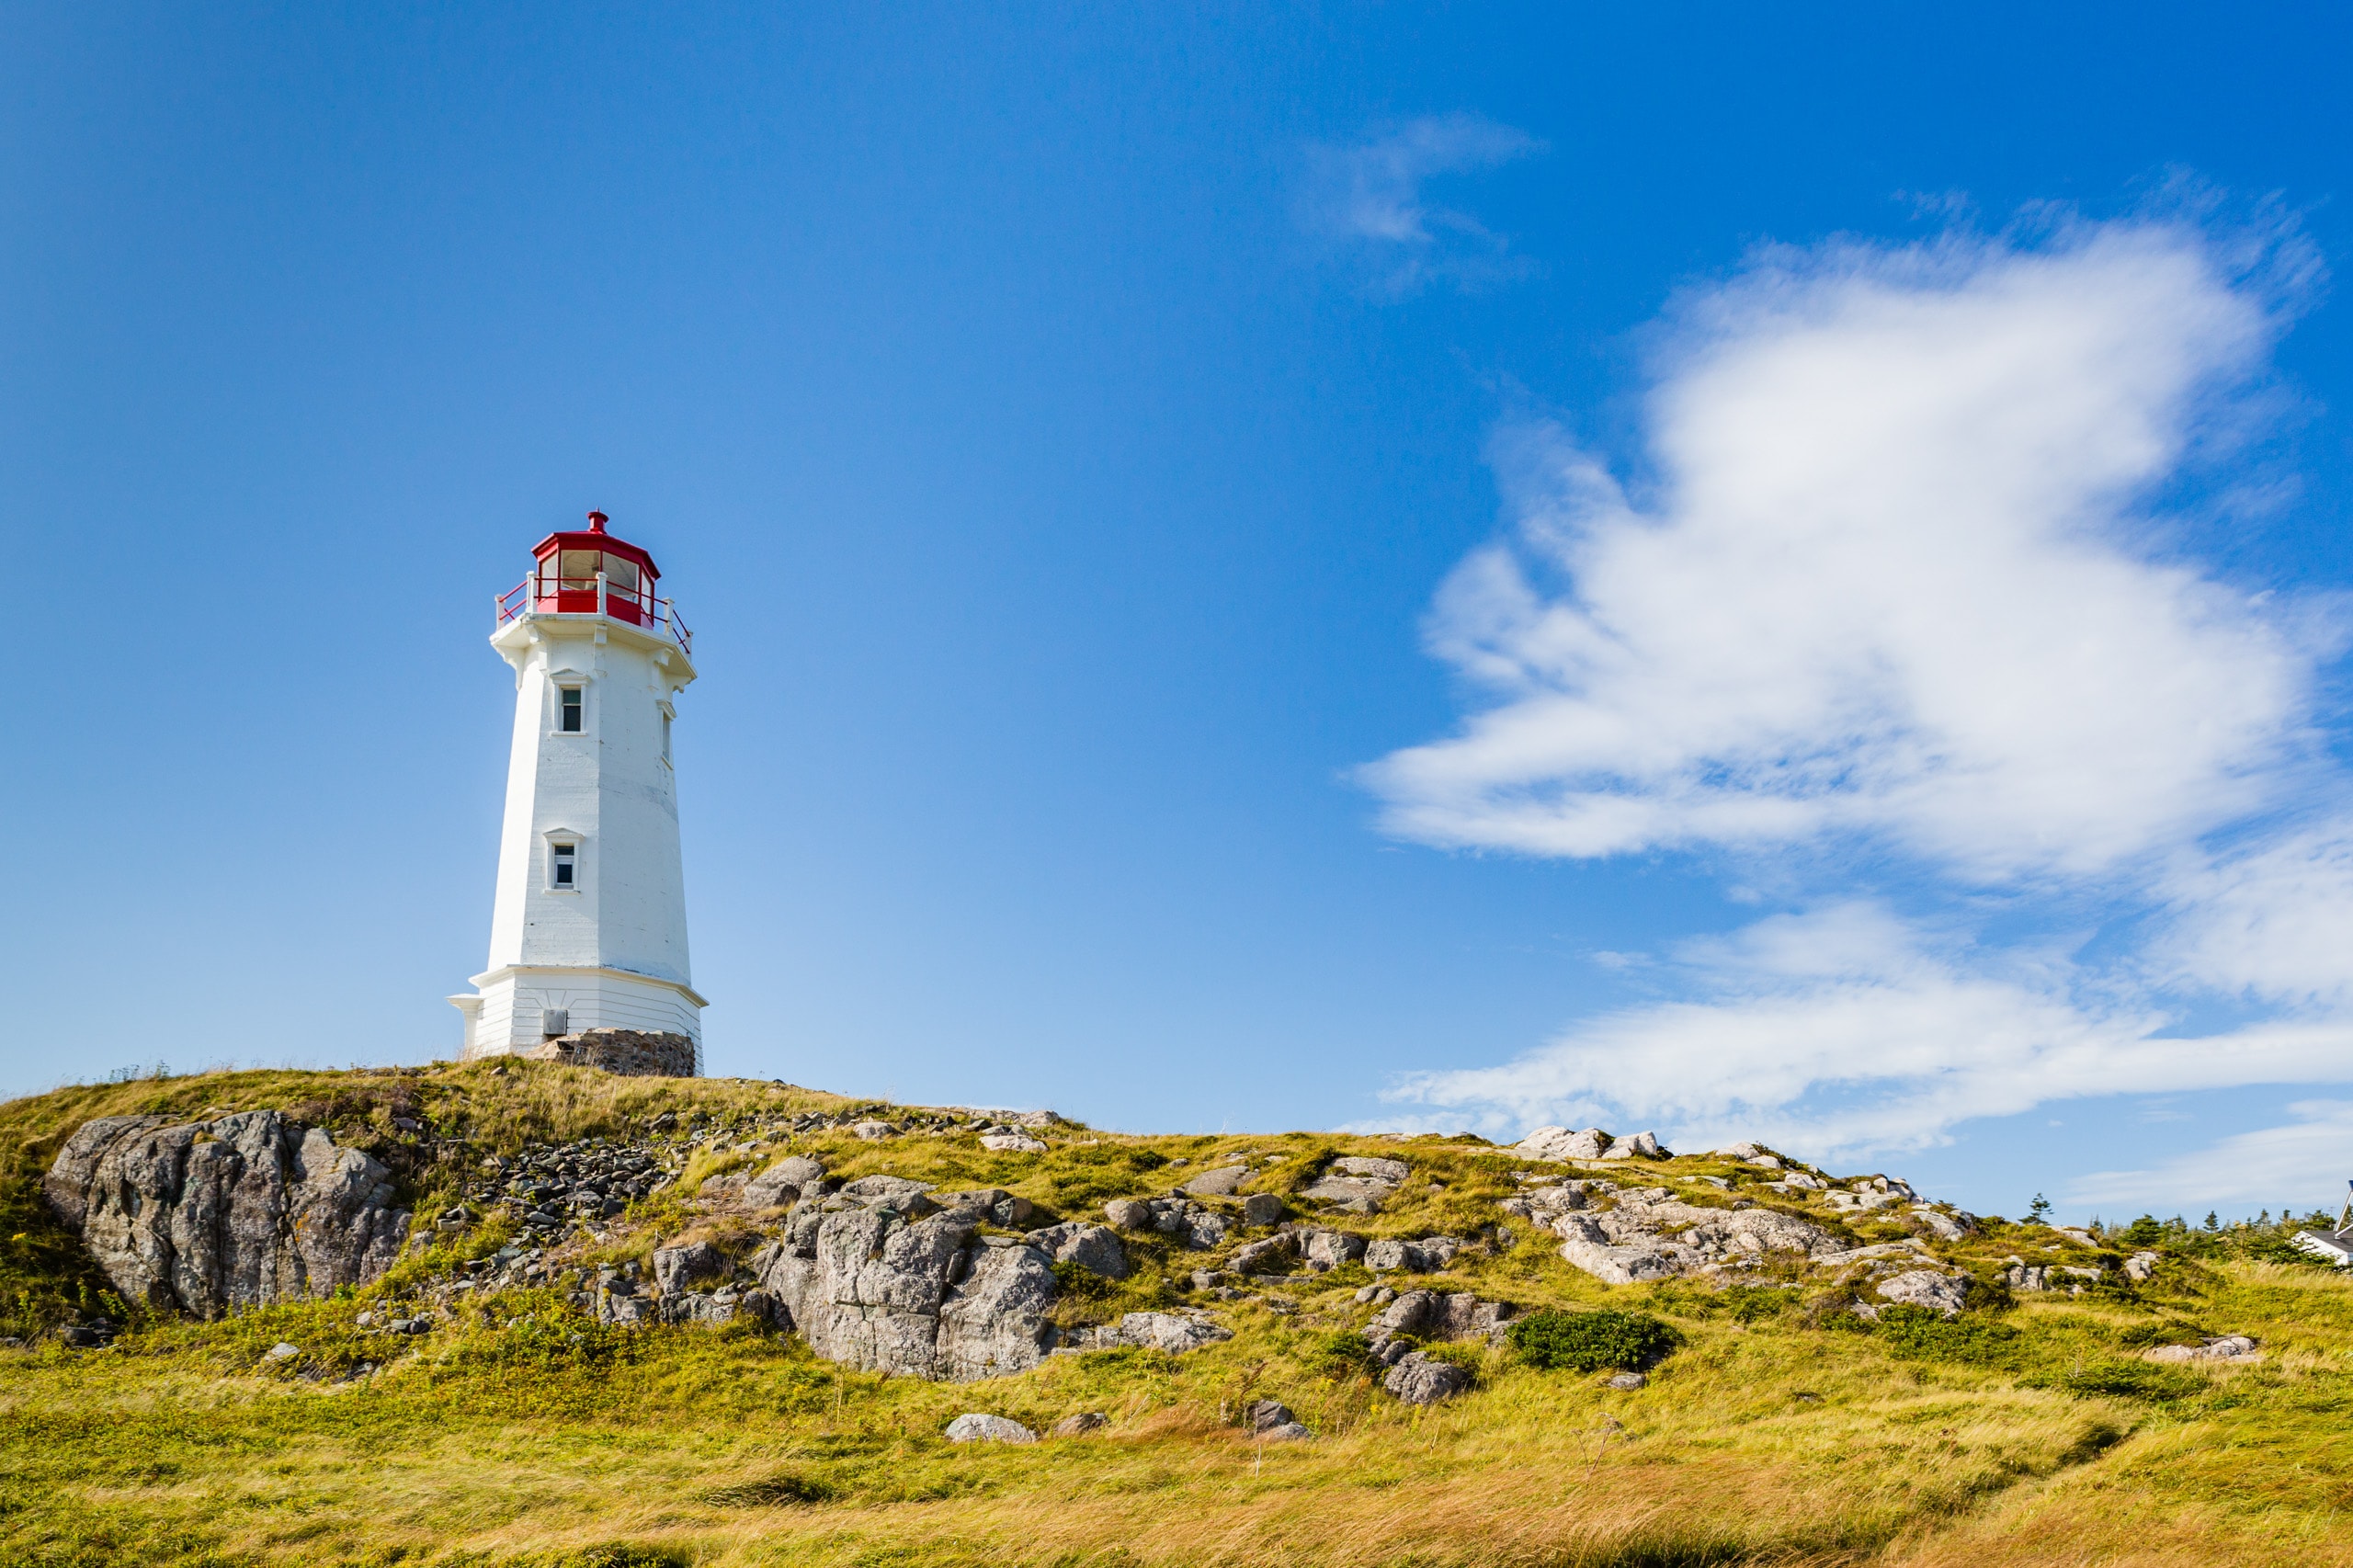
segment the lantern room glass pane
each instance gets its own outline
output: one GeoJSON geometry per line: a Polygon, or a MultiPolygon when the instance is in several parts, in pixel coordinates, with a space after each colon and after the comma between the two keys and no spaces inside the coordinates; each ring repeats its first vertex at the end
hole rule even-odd
{"type": "Polygon", "coordinates": [[[593,591],[601,558],[599,551],[565,550],[559,552],[559,573],[563,591],[593,591]]]}
{"type": "Polygon", "coordinates": [[[608,553],[603,560],[608,588],[633,593],[638,589],[638,566],[632,560],[608,553]]]}

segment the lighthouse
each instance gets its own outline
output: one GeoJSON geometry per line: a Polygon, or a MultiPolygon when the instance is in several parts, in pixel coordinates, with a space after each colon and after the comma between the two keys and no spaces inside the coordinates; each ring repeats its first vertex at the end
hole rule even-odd
{"type": "Polygon", "coordinates": [[[624,1072],[690,1075],[699,1071],[703,997],[691,987],[672,736],[677,695],[696,677],[689,634],[671,600],[656,592],[661,574],[649,551],[608,534],[605,514],[589,512],[585,530],[553,532],[534,547],[531,574],[498,599],[491,644],[513,669],[517,694],[488,958],[471,992],[449,998],[465,1017],[464,1059],[512,1055],[578,1062],[624,1072]]]}

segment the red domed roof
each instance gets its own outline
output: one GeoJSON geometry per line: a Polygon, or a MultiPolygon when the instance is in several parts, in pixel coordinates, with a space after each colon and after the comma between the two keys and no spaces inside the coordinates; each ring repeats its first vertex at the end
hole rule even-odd
{"type": "Polygon", "coordinates": [[[543,562],[558,552],[565,551],[594,551],[627,559],[641,568],[648,579],[658,579],[661,574],[649,552],[606,532],[607,515],[597,510],[587,513],[588,529],[552,532],[533,548],[534,556],[543,562]]]}

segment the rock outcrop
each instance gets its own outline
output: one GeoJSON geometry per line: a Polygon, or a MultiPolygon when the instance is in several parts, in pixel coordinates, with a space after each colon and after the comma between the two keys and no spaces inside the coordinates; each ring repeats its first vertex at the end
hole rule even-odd
{"type": "Polygon", "coordinates": [[[1447,1293],[1417,1290],[1400,1294],[1374,1318],[1365,1333],[1378,1354],[1399,1335],[1426,1341],[1483,1338],[1495,1343],[1517,1310],[1506,1302],[1483,1301],[1469,1292],[1447,1293]]]}
{"type": "Polygon", "coordinates": [[[1324,1229],[1303,1229],[1295,1233],[1302,1259],[1310,1273],[1321,1273],[1343,1267],[1362,1257],[1369,1247],[1365,1238],[1351,1233],[1324,1229]]]}
{"type": "Polygon", "coordinates": [[[1068,1348],[1081,1349],[1147,1348],[1180,1355],[1233,1337],[1232,1332],[1211,1322],[1204,1312],[1135,1312],[1125,1314],[1117,1324],[1073,1332],[1068,1348]]]}
{"type": "Polygon", "coordinates": [[[1911,1269],[1895,1275],[1874,1287],[1877,1294],[1891,1302],[1924,1307],[1949,1317],[1961,1311],[1966,1297],[1966,1281],[1934,1269],[1911,1269]]]}
{"type": "Polygon", "coordinates": [[[806,1194],[814,1194],[825,1179],[825,1168],[820,1161],[806,1155],[792,1155],[775,1163],[748,1179],[741,1190],[741,1200],[745,1207],[756,1209],[790,1206],[806,1194]]]}
{"type": "Polygon", "coordinates": [[[863,1369],[960,1381],[1024,1370],[1044,1359],[1056,1337],[1047,1314],[1057,1291],[1049,1256],[1011,1237],[979,1237],[975,1221],[954,1209],[913,1221],[885,1203],[830,1211],[805,1200],[788,1218],[784,1237],[759,1251],[752,1268],[818,1356],[863,1369]]]}
{"type": "Polygon", "coordinates": [[[2245,1335],[2226,1335],[2205,1339],[2197,1345],[2170,1345],[2154,1347],[2145,1353],[2145,1359],[2164,1363],[2183,1363],[2203,1361],[2218,1361],[2242,1365],[2258,1359],[2256,1340],[2245,1335]]]}
{"type": "Polygon", "coordinates": [[[1436,1235],[1412,1240],[1392,1238],[1370,1242],[1363,1253],[1364,1267],[1376,1273],[1393,1271],[1428,1273],[1445,1269],[1465,1244],[1452,1236],[1436,1235]]]}
{"type": "Polygon", "coordinates": [[[1210,1207],[1183,1198],[1171,1197],[1148,1199],[1115,1199],[1106,1205],[1106,1214],[1112,1226],[1127,1230],[1154,1230],[1176,1239],[1191,1250],[1211,1250],[1223,1243],[1229,1228],[1226,1217],[1210,1207]]]}
{"type": "Polygon", "coordinates": [[[1420,1351],[1408,1351],[1385,1371],[1381,1386],[1403,1403],[1420,1405],[1438,1403],[1468,1390],[1473,1380],[1470,1370],[1450,1362],[1436,1359],[1420,1351]]]}
{"type": "Polygon", "coordinates": [[[1657,1159],[1671,1158],[1652,1131],[1642,1131],[1622,1139],[1615,1139],[1601,1130],[1594,1128],[1574,1131],[1562,1127],[1547,1127],[1535,1130],[1512,1147],[1512,1152],[1529,1158],[1552,1162],[1561,1162],[1641,1157],[1657,1159]]]}
{"type": "Polygon", "coordinates": [[[1056,1262],[1072,1262],[1103,1278],[1116,1279],[1128,1278],[1131,1267],[1116,1233],[1103,1225],[1065,1222],[1029,1233],[1024,1240],[1056,1262]]]}
{"type": "Polygon", "coordinates": [[[2008,1259],[2004,1279],[2013,1290],[2023,1291],[2064,1291],[2079,1295],[2089,1285],[2098,1283],[2104,1277],[2104,1270],[2098,1267],[2063,1265],[2029,1265],[2014,1255],[2008,1259]]]}
{"type": "Polygon", "coordinates": [[[96,1119],[74,1132],[43,1181],[46,1199],[124,1297],[214,1320],[234,1310],[327,1294],[340,1286],[369,1284],[393,1263],[409,1231],[411,1214],[394,1207],[390,1171],[360,1151],[337,1146],[324,1130],[290,1121],[276,1111],[260,1109],[193,1123],[156,1115],[96,1119]]]}
{"type": "Polygon", "coordinates": [[[1376,1176],[1363,1176],[1336,1173],[1324,1175],[1302,1191],[1302,1196],[1313,1201],[1330,1204],[1339,1212],[1371,1214],[1379,1212],[1383,1201],[1395,1194],[1399,1183],[1376,1176]]]}
{"type": "Polygon", "coordinates": [[[1512,1201],[1530,1216],[1540,1216],[1563,1241],[1562,1256],[1575,1266],[1610,1283],[1631,1283],[1723,1268],[1772,1253],[1793,1254],[1802,1258],[1825,1258],[1837,1253],[1840,1244],[1827,1231],[1792,1215],[1747,1204],[1728,1208],[1703,1207],[1682,1201],[1663,1187],[1620,1191],[1602,1183],[1585,1183],[1581,1191],[1549,1199],[1546,1188],[1532,1188],[1512,1201]],[[1592,1200],[1616,1193],[1608,1210],[1582,1211],[1592,1200]]]}
{"type": "Polygon", "coordinates": [[[1206,1172],[1184,1183],[1181,1190],[1193,1197],[1231,1197],[1236,1194],[1242,1183],[1248,1178],[1250,1172],[1246,1165],[1229,1165],[1206,1172]]]}

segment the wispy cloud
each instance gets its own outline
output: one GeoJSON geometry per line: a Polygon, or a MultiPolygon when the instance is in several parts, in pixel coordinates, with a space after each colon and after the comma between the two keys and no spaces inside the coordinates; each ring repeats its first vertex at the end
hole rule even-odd
{"type": "Polygon", "coordinates": [[[2289,1106],[2293,1123],[2237,1135],[2143,1170],[2095,1173],[2075,1183],[2065,1197],[2075,1205],[2182,1206],[2279,1205],[2302,1211],[2326,1204],[2332,1208],[2344,1195],[2343,1182],[2353,1177],[2353,1101],[2312,1099],[2289,1106]]]}
{"type": "Polygon", "coordinates": [[[1430,845],[1576,858],[1705,850],[1792,906],[1726,938],[1685,944],[1641,972],[1652,1000],[1581,1022],[1511,1063],[1410,1076],[1393,1100],[1497,1130],[1569,1116],[1659,1125],[1696,1140],[1757,1132],[1827,1152],[1922,1145],[1961,1122],[2071,1096],[2352,1079],[2353,824],[2316,812],[2348,783],[2323,742],[2342,721],[2319,677],[2344,642],[2336,608],[2243,588],[2184,556],[2152,501],[2261,425],[2281,280],[2309,275],[2308,256],[2290,233],[2261,246],[2179,220],[2052,224],[2032,239],[1956,233],[1928,244],[1778,250],[1681,301],[1662,324],[1642,449],[1620,472],[1552,423],[1520,424],[1495,443],[1513,528],[1462,563],[1438,596],[1428,642],[1481,699],[1457,732],[1366,768],[1392,834],[1430,845]],[[2184,1030],[2197,998],[2228,997],[2252,1013],[2222,1032],[2184,1030]],[[1866,865],[1899,895],[1875,902],[1840,892],[1866,865]],[[2029,937],[1987,937],[1988,909],[2029,937]]]}
{"type": "Polygon", "coordinates": [[[2188,856],[2163,881],[2173,916],[2154,946],[2154,979],[2272,1005],[2334,1011],[2353,1006],[2353,821],[2337,818],[2262,837],[2234,853],[2212,859],[2188,856]]]}
{"type": "Polygon", "coordinates": [[[1953,933],[1933,934],[1875,905],[1854,903],[1765,919],[1725,937],[1685,943],[1669,978],[1682,995],[1589,1019],[1515,1061],[1491,1067],[1410,1075],[1392,1090],[1400,1102],[1444,1108],[1497,1131],[1567,1116],[1660,1127],[1698,1146],[1756,1136],[1831,1155],[1927,1146],[1961,1120],[2020,1113],[2046,1101],[2120,1092],[2172,1093],[2261,1083],[2293,1084],[2353,1078],[2353,1021],[2275,1020],[2217,1036],[2169,1036],[2170,1015],[2147,1000],[2114,994],[2060,954],[1984,949],[1953,933]]]}
{"type": "Polygon", "coordinates": [[[1466,212],[1433,202],[1425,190],[1438,177],[1487,170],[1543,149],[1533,137],[1473,114],[1457,113],[1408,119],[1354,143],[1311,147],[1303,216],[1311,228],[1343,242],[1380,290],[1402,296],[1438,280],[1469,287],[1526,275],[1531,264],[1511,253],[1509,241],[1466,212]]]}

